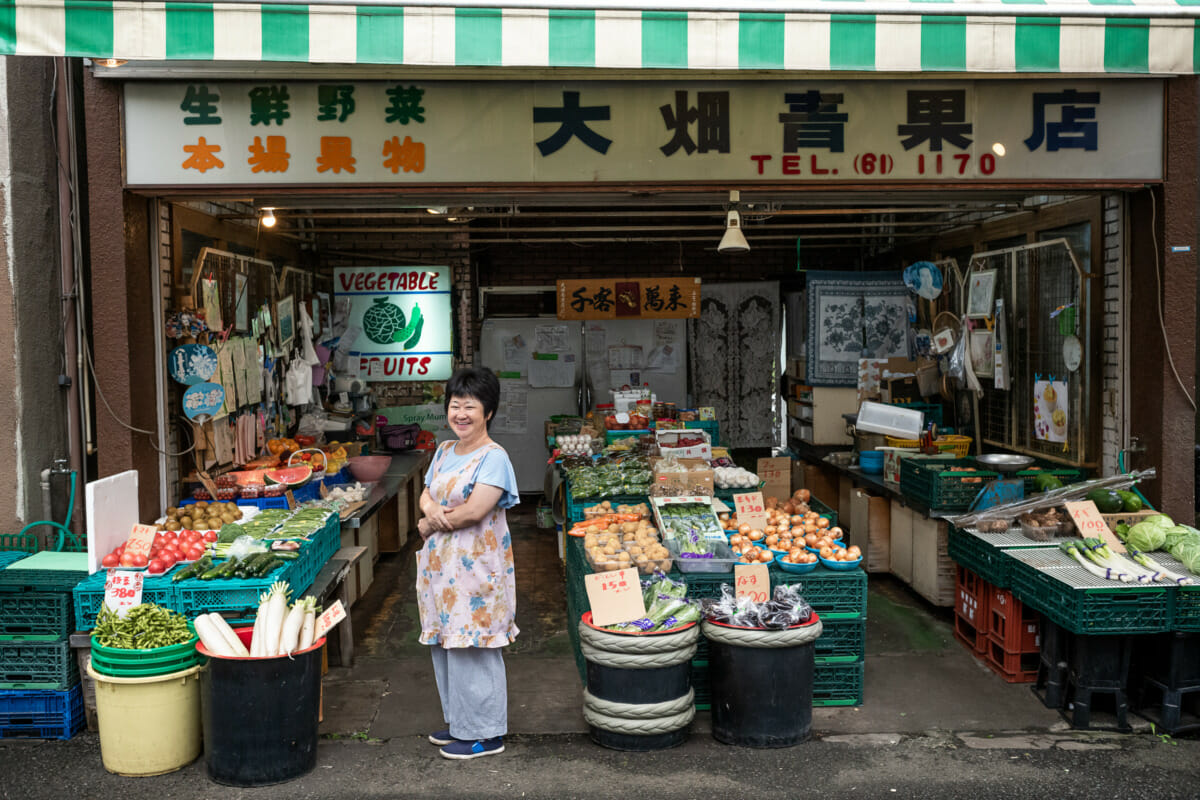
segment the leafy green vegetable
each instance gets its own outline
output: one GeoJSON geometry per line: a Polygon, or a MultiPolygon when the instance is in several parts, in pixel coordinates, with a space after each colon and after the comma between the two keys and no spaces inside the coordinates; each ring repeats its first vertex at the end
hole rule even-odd
{"type": "Polygon", "coordinates": [[[1143,552],[1150,552],[1160,549],[1165,545],[1167,538],[1166,529],[1143,521],[1136,524],[1130,528],[1126,540],[1129,545],[1143,552]]]}
{"type": "Polygon", "coordinates": [[[1167,528],[1173,527],[1175,523],[1170,517],[1164,514],[1154,514],[1145,518],[1142,522],[1152,524],[1160,527],[1167,528]]]}

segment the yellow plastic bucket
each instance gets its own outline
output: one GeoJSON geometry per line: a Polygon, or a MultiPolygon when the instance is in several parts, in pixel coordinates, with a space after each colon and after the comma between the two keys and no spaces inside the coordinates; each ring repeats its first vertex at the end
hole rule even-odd
{"type": "Polygon", "coordinates": [[[200,705],[200,665],[160,676],[138,677],[115,677],[96,673],[89,659],[87,672],[95,683],[96,703],[103,765],[110,772],[125,776],[153,776],[175,771],[194,761],[201,754],[202,744],[200,705]]]}

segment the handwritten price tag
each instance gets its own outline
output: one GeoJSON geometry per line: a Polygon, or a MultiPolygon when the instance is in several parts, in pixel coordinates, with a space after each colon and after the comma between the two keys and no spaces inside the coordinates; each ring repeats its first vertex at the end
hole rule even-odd
{"type": "Polygon", "coordinates": [[[1099,538],[1118,552],[1124,552],[1124,546],[1107,525],[1094,502],[1089,500],[1074,502],[1068,502],[1064,504],[1066,509],[1080,533],[1082,537],[1099,538]]]}
{"type": "Polygon", "coordinates": [[[290,489],[285,492],[288,510],[296,508],[296,501],[293,493],[290,489]]]}
{"type": "Polygon", "coordinates": [[[643,618],[646,612],[637,570],[633,568],[594,574],[585,576],[585,587],[591,608],[593,624],[601,627],[613,624],[628,622],[643,618]]]}
{"type": "Polygon", "coordinates": [[[754,564],[748,565],[736,564],[734,568],[735,572],[735,596],[740,597],[748,597],[756,603],[763,603],[768,601],[770,597],[770,580],[767,564],[754,564]]]}
{"type": "Polygon", "coordinates": [[[757,530],[764,530],[767,526],[767,520],[762,492],[755,492],[733,495],[739,525],[746,524],[757,530]]]}
{"type": "Polygon", "coordinates": [[[143,572],[111,569],[107,572],[104,601],[105,605],[123,618],[130,609],[140,604],[142,599],[144,577],[143,572]]]}
{"type": "Polygon", "coordinates": [[[317,618],[314,635],[314,641],[322,637],[332,628],[346,618],[346,612],[340,600],[335,602],[329,608],[325,609],[321,615],[317,618]]]}
{"type": "Polygon", "coordinates": [[[150,525],[136,524],[126,542],[125,553],[137,555],[149,556],[156,533],[156,528],[150,525]]]}

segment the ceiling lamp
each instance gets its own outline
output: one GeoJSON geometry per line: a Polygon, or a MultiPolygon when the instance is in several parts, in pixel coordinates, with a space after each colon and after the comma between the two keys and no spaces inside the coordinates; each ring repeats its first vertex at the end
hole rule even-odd
{"type": "Polygon", "coordinates": [[[271,207],[264,207],[262,210],[262,214],[260,221],[262,226],[268,228],[272,228],[277,224],[277,219],[273,212],[275,210],[271,207]]]}
{"type": "Polygon", "coordinates": [[[733,254],[749,252],[750,247],[742,231],[741,220],[738,204],[740,199],[740,192],[732,189],[729,194],[729,200],[732,207],[727,212],[725,232],[717,249],[719,253],[733,254]]]}
{"type": "Polygon", "coordinates": [[[117,68],[127,63],[127,59],[113,58],[101,58],[99,59],[95,59],[93,63],[102,67],[109,68],[117,68]]]}

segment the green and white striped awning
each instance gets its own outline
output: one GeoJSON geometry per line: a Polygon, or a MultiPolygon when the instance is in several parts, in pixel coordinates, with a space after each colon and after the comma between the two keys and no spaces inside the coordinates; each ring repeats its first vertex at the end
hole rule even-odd
{"type": "Polygon", "coordinates": [[[763,0],[751,10],[730,10],[730,4],[706,5],[707,0],[665,0],[641,4],[628,0],[556,7],[556,0],[537,0],[538,9],[511,2],[488,8],[485,1],[452,6],[438,0],[420,5],[157,2],[132,0],[0,0],[0,53],[160,61],[281,62],[479,67],[890,72],[1130,74],[1192,74],[1198,68],[1200,0],[806,0],[763,0]]]}

